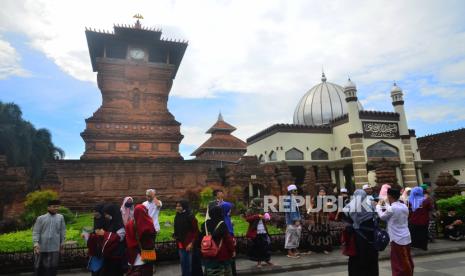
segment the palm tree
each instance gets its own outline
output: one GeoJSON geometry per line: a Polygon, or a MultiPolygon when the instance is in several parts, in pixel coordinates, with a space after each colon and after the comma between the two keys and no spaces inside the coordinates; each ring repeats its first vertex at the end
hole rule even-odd
{"type": "Polygon", "coordinates": [[[55,146],[52,141],[51,133],[46,129],[36,129],[30,122],[23,120],[21,110],[19,106],[13,103],[2,103],[0,100],[0,155],[6,155],[8,165],[13,166],[20,166],[25,167],[30,178],[28,190],[37,190],[39,181],[42,177],[44,164],[55,159],[60,159],[64,158],[64,151],[60,148],[55,146]]]}

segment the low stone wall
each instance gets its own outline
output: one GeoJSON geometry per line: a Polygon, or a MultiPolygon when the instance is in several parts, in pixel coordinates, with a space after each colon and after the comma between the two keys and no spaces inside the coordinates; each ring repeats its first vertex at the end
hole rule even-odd
{"type": "Polygon", "coordinates": [[[41,184],[41,189],[52,189],[58,192],[63,204],[70,209],[77,211],[89,211],[97,202],[109,202],[120,203],[125,196],[132,196],[137,201],[145,200],[145,191],[150,188],[156,189],[159,198],[167,205],[173,204],[177,200],[181,198],[187,190],[201,188],[207,184],[209,170],[223,165],[218,161],[180,160],[59,160],[47,165],[45,178],[41,184]]]}

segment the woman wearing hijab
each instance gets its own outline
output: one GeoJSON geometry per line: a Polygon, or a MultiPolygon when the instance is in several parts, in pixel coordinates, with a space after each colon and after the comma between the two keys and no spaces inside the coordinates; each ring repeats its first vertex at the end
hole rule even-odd
{"type": "Polygon", "coordinates": [[[181,200],[176,203],[176,215],[174,221],[174,233],[173,235],[177,243],[180,260],[182,276],[202,275],[201,267],[197,266],[194,270],[193,263],[194,253],[196,250],[196,241],[199,235],[198,222],[189,207],[188,200],[181,200]]]}
{"type": "Polygon", "coordinates": [[[134,208],[134,218],[130,220],[126,226],[126,240],[128,260],[130,267],[128,275],[150,276],[153,275],[153,264],[149,262],[144,262],[141,257],[141,250],[155,250],[155,245],[154,241],[156,232],[154,226],[152,218],[149,216],[147,208],[144,205],[140,204],[134,208]]]}
{"type": "Polygon", "coordinates": [[[103,236],[103,245],[102,249],[103,259],[103,267],[100,275],[105,276],[122,276],[125,271],[125,245],[124,241],[125,235],[125,230],[119,206],[115,204],[106,204],[103,209],[104,216],[106,221],[104,230],[100,231],[96,234],[103,236]]]}
{"type": "Polygon", "coordinates": [[[356,252],[355,256],[349,256],[348,268],[349,276],[374,276],[379,275],[378,260],[378,252],[371,244],[374,238],[374,210],[370,203],[369,205],[366,200],[367,194],[361,189],[359,189],[354,192],[353,198],[349,204],[344,209],[347,216],[351,219],[352,223],[351,228],[355,237],[355,242],[356,252]]]}
{"type": "Polygon", "coordinates": [[[204,270],[205,276],[217,275],[226,276],[232,276],[232,271],[231,264],[232,260],[235,255],[235,249],[233,237],[230,235],[226,225],[224,222],[224,217],[222,209],[218,206],[213,206],[209,211],[210,219],[201,225],[201,236],[200,240],[207,235],[211,235],[215,244],[219,247],[218,254],[214,257],[209,257],[203,256],[203,261],[205,268],[204,270]]]}
{"type": "Polygon", "coordinates": [[[332,239],[330,230],[329,219],[329,213],[325,211],[322,205],[321,209],[317,212],[312,212],[313,208],[317,208],[317,200],[321,201],[320,205],[324,202],[324,198],[326,195],[326,191],[322,186],[319,190],[318,197],[312,203],[312,208],[307,211],[310,218],[310,222],[308,228],[308,235],[307,240],[309,247],[309,253],[314,252],[329,254],[329,251],[332,251],[332,239]]]}
{"type": "Polygon", "coordinates": [[[422,249],[426,251],[428,243],[428,229],[430,217],[430,213],[433,207],[433,204],[431,198],[425,198],[421,187],[414,187],[411,191],[409,199],[410,211],[409,224],[409,228],[411,235],[412,240],[411,247],[418,248],[422,249]]]}
{"type": "Polygon", "coordinates": [[[125,197],[121,206],[120,210],[122,215],[123,223],[125,225],[131,220],[133,219],[134,207],[134,202],[132,197],[125,197]]]}
{"type": "MultiPolygon", "coordinates": [[[[234,240],[234,244],[236,244],[236,243],[233,224],[231,218],[231,213],[232,209],[234,206],[231,202],[223,201],[220,206],[222,208],[224,217],[224,222],[226,225],[231,236],[232,236],[234,240]]],[[[237,275],[235,258],[233,258],[232,261],[231,265],[232,269],[232,275],[235,276],[237,275]]]]}
{"type": "Polygon", "coordinates": [[[89,261],[88,268],[91,272],[91,276],[100,276],[102,268],[103,260],[102,252],[103,242],[103,236],[96,234],[104,231],[105,225],[105,220],[103,210],[105,204],[98,204],[93,208],[94,214],[93,231],[88,236],[83,235],[87,242],[89,261]]]}
{"type": "Polygon", "coordinates": [[[249,224],[246,236],[249,240],[248,247],[248,255],[250,260],[257,262],[257,267],[261,267],[263,261],[268,265],[273,265],[270,261],[271,256],[270,251],[271,240],[267,230],[266,221],[269,221],[269,215],[265,214],[263,208],[263,200],[260,198],[256,198],[251,201],[250,206],[246,214],[246,220],[249,224]]]}

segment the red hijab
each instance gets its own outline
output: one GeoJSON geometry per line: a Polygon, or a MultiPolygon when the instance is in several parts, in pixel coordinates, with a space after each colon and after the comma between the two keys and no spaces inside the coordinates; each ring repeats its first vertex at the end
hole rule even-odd
{"type": "Polygon", "coordinates": [[[134,248],[138,247],[138,243],[136,238],[135,229],[137,229],[137,233],[139,240],[144,235],[148,234],[152,236],[156,233],[153,222],[152,218],[148,214],[147,208],[144,205],[140,204],[134,208],[134,218],[130,220],[126,226],[126,241],[128,248],[134,248]],[[134,227],[134,222],[135,220],[136,227],[134,227]]]}

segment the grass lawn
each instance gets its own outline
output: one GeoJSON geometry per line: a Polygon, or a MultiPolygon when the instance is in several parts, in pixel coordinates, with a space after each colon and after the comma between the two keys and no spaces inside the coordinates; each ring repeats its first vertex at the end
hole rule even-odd
{"type": "MultiPolygon", "coordinates": [[[[8,252],[32,250],[32,229],[20,231],[0,235],[0,252],[8,252]]],[[[66,240],[71,241],[77,241],[80,246],[85,246],[84,240],[80,236],[81,232],[84,227],[92,227],[93,223],[93,219],[92,214],[88,213],[77,215],[76,220],[67,226],[66,240]]],[[[157,237],[157,241],[167,241],[172,240],[173,229],[173,225],[175,214],[175,210],[162,210],[159,217],[161,230],[157,237]]],[[[241,216],[233,216],[232,219],[234,225],[235,235],[240,236],[245,235],[247,230],[248,224],[241,216]]],[[[282,230],[270,225],[268,228],[270,234],[282,233],[282,230]]],[[[204,214],[197,214],[198,223],[203,223],[204,219],[204,214]]]]}

